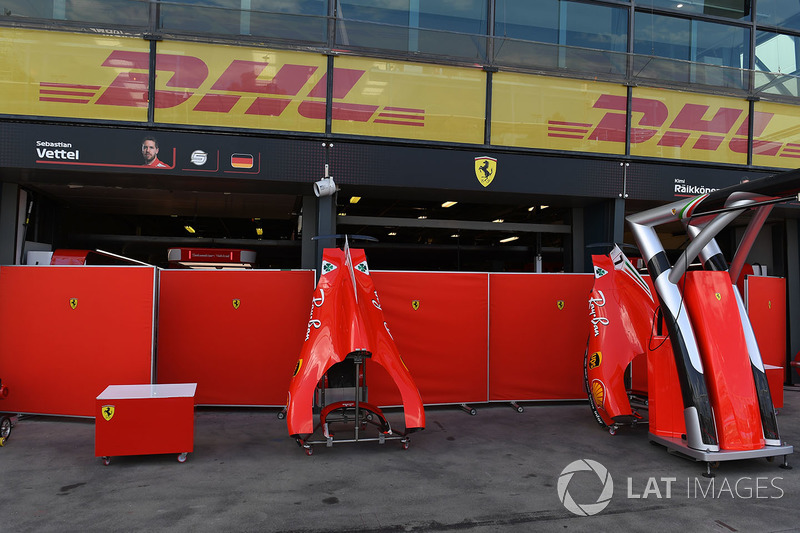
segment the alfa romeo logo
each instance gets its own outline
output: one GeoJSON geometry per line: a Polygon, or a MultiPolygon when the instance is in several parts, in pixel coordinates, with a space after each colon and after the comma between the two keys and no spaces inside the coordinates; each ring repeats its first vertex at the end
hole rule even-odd
{"type": "Polygon", "coordinates": [[[605,467],[601,464],[595,461],[588,459],[581,459],[571,463],[564,468],[559,477],[557,484],[557,491],[560,500],[567,510],[578,516],[592,516],[602,511],[608,504],[613,494],[613,480],[605,467]],[[574,474],[581,471],[590,471],[595,473],[602,484],[602,490],[596,501],[592,503],[580,504],[574,501],[568,490],[568,486],[574,474]]]}

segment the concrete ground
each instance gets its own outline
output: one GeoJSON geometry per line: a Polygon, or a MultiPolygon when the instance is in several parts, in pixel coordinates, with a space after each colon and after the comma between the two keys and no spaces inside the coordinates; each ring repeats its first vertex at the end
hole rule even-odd
{"type": "MultiPolygon", "coordinates": [[[[176,454],[114,457],[108,466],[94,456],[94,420],[37,416],[21,418],[0,453],[0,531],[237,531],[476,531],[678,531],[800,531],[800,462],[788,457],[792,470],[779,468],[783,458],[721,462],[712,480],[702,476],[704,465],[668,453],[663,447],[649,444],[646,425],[622,429],[613,437],[597,425],[586,402],[559,404],[526,404],[522,414],[505,404],[476,405],[477,415],[472,417],[456,407],[428,407],[426,431],[414,434],[408,451],[399,442],[317,445],[310,457],[287,435],[285,422],[271,409],[197,409],[195,419],[195,447],[185,463],[178,463],[176,454]],[[609,489],[589,467],[605,468],[614,484],[609,489]],[[559,496],[559,478],[565,502],[578,512],[582,506],[592,516],[578,516],[566,508],[559,496]],[[582,459],[585,470],[561,476],[567,466],[582,459]]],[[[786,387],[785,404],[778,417],[784,441],[800,447],[800,387],[786,387]]],[[[395,426],[402,426],[401,411],[390,410],[388,418],[395,426]]],[[[142,439],[159,439],[142,426],[142,439]]]]}

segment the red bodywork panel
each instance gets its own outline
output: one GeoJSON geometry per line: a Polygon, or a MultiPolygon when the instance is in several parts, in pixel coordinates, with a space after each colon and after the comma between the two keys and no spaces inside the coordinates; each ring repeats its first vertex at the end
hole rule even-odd
{"type": "Polygon", "coordinates": [[[728,272],[694,271],[687,273],[684,294],[685,302],[691,316],[702,359],[709,395],[714,411],[721,449],[744,450],[760,449],[765,445],[752,370],[734,291],[728,272]]]}
{"type": "Polygon", "coordinates": [[[364,249],[325,249],[323,253],[322,273],[314,293],[306,337],[289,389],[286,417],[289,434],[295,437],[313,434],[313,394],[318,383],[331,366],[342,361],[351,353],[371,354],[371,361],[382,366],[395,383],[400,393],[404,409],[406,432],[424,428],[425,420],[423,404],[417,387],[401,357],[386,324],[378,296],[368,270],[364,249]]]}
{"type": "Polygon", "coordinates": [[[618,417],[633,416],[624,381],[625,369],[637,355],[646,353],[657,306],[653,300],[646,283],[633,269],[626,268],[630,263],[624,262],[618,270],[610,256],[593,256],[595,283],[589,298],[589,318],[590,326],[586,366],[586,383],[595,414],[601,424],[612,425],[618,417]]]}

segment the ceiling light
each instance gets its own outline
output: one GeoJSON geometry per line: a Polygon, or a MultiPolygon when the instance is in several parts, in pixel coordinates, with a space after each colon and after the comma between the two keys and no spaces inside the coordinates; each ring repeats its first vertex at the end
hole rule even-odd
{"type": "Polygon", "coordinates": [[[346,216],[346,212],[342,211],[344,212],[340,212],[339,211],[338,216],[346,216]]]}
{"type": "Polygon", "coordinates": [[[349,201],[352,204],[357,204],[361,199],[361,197],[359,196],[352,196],[349,201]]]}
{"type": "Polygon", "coordinates": [[[396,236],[397,234],[398,233],[393,231],[388,233],[389,236],[396,236]]]}
{"type": "Polygon", "coordinates": [[[681,3],[679,3],[675,6],[678,8],[682,8],[683,6],[683,4],[681,3]]]}
{"type": "Polygon", "coordinates": [[[426,216],[428,215],[421,215],[417,217],[417,218],[421,220],[429,218],[426,216]]]}
{"type": "Polygon", "coordinates": [[[185,230],[189,233],[191,234],[195,234],[196,232],[194,228],[190,225],[186,224],[188,225],[184,225],[185,230]]]}
{"type": "Polygon", "coordinates": [[[541,204],[540,209],[545,209],[549,208],[549,205],[542,205],[541,204]]]}
{"type": "Polygon", "coordinates": [[[517,240],[520,237],[516,236],[512,236],[500,240],[499,242],[501,243],[505,243],[517,240]]]}
{"type": "Polygon", "coordinates": [[[452,207],[452,206],[457,204],[457,202],[455,201],[447,201],[443,203],[442,203],[441,207],[446,208],[452,207]]]}
{"type": "Polygon", "coordinates": [[[528,211],[531,212],[535,210],[536,206],[532,206],[528,208],[528,211]]]}
{"type": "Polygon", "coordinates": [[[454,238],[458,238],[459,236],[459,234],[453,234],[449,237],[454,238]]]}
{"type": "Polygon", "coordinates": [[[499,218],[492,221],[494,223],[503,223],[505,219],[499,218]]]}
{"type": "Polygon", "coordinates": [[[263,228],[261,227],[257,227],[256,229],[256,233],[258,236],[262,236],[263,234],[263,228]]]}

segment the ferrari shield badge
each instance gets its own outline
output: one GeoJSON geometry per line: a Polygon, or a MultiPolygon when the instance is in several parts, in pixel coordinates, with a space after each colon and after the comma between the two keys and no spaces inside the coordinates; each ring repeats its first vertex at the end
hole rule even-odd
{"type": "Polygon", "coordinates": [[[558,309],[561,310],[563,310],[565,306],[565,304],[564,300],[557,300],[556,304],[558,309]]]}
{"type": "Polygon", "coordinates": [[[232,304],[234,308],[235,309],[239,309],[241,303],[240,299],[235,298],[232,300],[232,304]]]}
{"type": "Polygon", "coordinates": [[[483,187],[487,187],[493,180],[496,174],[497,164],[497,160],[494,158],[484,156],[475,158],[475,173],[476,177],[483,187]]]}
{"type": "Polygon", "coordinates": [[[78,299],[76,298],[70,298],[69,300],[69,304],[70,308],[74,310],[77,307],[78,303],[78,299]]]}
{"type": "Polygon", "coordinates": [[[106,405],[102,406],[102,414],[103,418],[107,421],[109,421],[113,418],[115,411],[115,406],[113,405],[106,405]]]}
{"type": "Polygon", "coordinates": [[[413,300],[411,304],[413,310],[418,310],[420,306],[420,301],[418,300],[413,300]]]}
{"type": "Polygon", "coordinates": [[[715,296],[718,301],[721,301],[721,295],[718,291],[716,294],[715,292],[715,296]]]}

